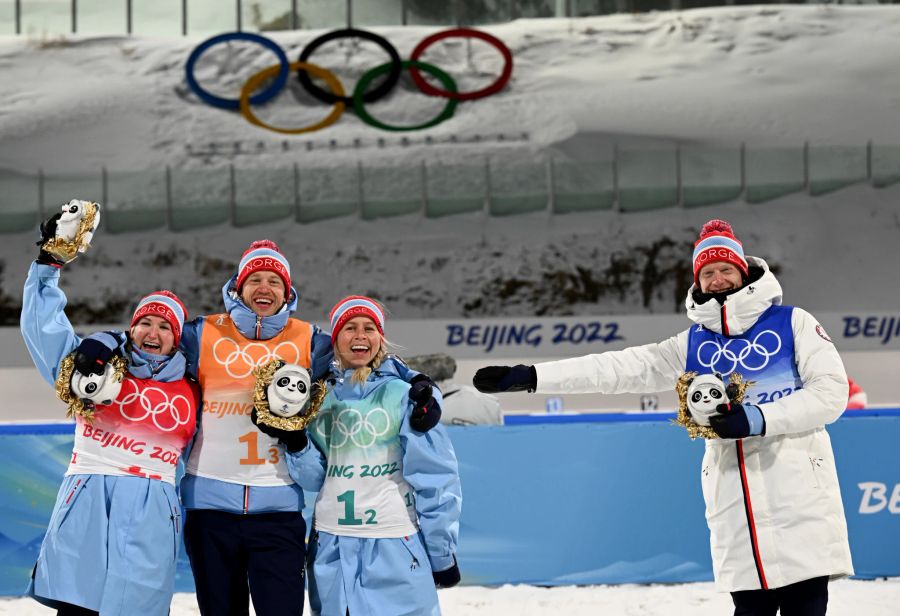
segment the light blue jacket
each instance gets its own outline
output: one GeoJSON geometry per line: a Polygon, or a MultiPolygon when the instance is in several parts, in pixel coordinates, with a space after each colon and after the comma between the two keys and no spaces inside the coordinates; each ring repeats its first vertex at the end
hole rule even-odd
{"type": "MultiPolygon", "coordinates": [[[[462,499],[457,460],[446,429],[440,424],[423,434],[410,429],[408,418],[413,406],[407,395],[402,402],[405,409],[399,432],[402,451],[402,476],[415,492],[415,504],[421,533],[413,538],[383,539],[336,536],[323,532],[313,533],[309,550],[314,562],[310,574],[310,606],[313,613],[344,614],[347,609],[354,615],[440,614],[431,571],[442,571],[454,566],[457,548],[462,499]],[[430,567],[423,566],[427,559],[430,567]]],[[[359,400],[369,396],[388,381],[400,378],[406,365],[389,355],[363,385],[350,382],[351,371],[333,377],[328,381],[330,398],[344,401],[359,400]]],[[[293,479],[308,491],[319,491],[326,480],[327,457],[311,441],[305,449],[286,456],[289,471],[293,479]]]]}

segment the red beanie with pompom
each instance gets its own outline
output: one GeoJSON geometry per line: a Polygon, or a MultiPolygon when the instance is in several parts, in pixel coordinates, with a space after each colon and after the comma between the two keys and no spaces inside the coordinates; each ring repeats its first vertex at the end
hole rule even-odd
{"type": "Polygon", "coordinates": [[[731,225],[724,220],[712,219],[703,225],[698,239],[695,243],[693,255],[693,271],[695,284],[699,284],[699,272],[705,264],[716,262],[725,262],[733,264],[742,272],[745,278],[748,274],[748,265],[744,253],[742,244],[735,236],[731,225]]]}
{"type": "Polygon", "coordinates": [[[290,295],[291,284],[290,265],[275,242],[268,240],[259,240],[251,243],[250,247],[245,251],[239,264],[235,287],[239,293],[246,278],[256,271],[271,271],[277,274],[283,281],[285,288],[285,298],[290,295]]]}

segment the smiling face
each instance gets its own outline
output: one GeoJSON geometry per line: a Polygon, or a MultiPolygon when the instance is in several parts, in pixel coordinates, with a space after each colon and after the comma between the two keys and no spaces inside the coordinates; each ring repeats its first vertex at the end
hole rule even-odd
{"type": "Polygon", "coordinates": [[[357,369],[368,365],[379,351],[382,344],[382,337],[375,324],[371,319],[365,316],[358,316],[347,321],[339,332],[335,342],[337,355],[343,367],[357,369]]]}
{"type": "Polygon", "coordinates": [[[175,335],[169,322],[161,317],[149,315],[144,315],[131,327],[131,337],[133,346],[147,353],[158,355],[169,355],[175,348],[175,335]]]}
{"type": "Polygon", "coordinates": [[[740,288],[743,284],[741,272],[736,266],[728,262],[720,261],[706,264],[702,267],[698,274],[698,279],[702,293],[720,293],[740,288]]]}
{"type": "Polygon", "coordinates": [[[692,380],[687,391],[687,406],[690,413],[696,423],[703,426],[709,426],[709,417],[715,413],[718,405],[728,403],[724,382],[714,375],[699,375],[692,380]]]}
{"type": "Polygon", "coordinates": [[[286,289],[283,281],[279,275],[271,271],[263,270],[251,273],[244,282],[240,292],[241,299],[257,316],[264,317],[274,315],[281,309],[285,302],[286,289]]]}

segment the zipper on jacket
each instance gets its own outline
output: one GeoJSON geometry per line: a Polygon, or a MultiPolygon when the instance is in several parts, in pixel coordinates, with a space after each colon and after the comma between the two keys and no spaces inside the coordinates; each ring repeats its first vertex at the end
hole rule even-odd
{"type": "Polygon", "coordinates": [[[723,335],[729,336],[729,334],[727,322],[726,305],[722,304],[720,311],[721,317],[721,330],[723,335]]]}
{"type": "Polygon", "coordinates": [[[243,514],[247,514],[249,507],[249,486],[244,486],[243,510],[243,514]]]}
{"type": "Polygon", "coordinates": [[[257,315],[256,320],[256,339],[258,340],[260,339],[261,327],[261,316],[257,315]]]}
{"type": "Polygon", "coordinates": [[[743,449],[743,440],[736,440],[736,449],[744,503],[753,556],[756,569],[762,590],[768,590],[768,587],[759,551],[758,540],[747,479],[743,449]]]}

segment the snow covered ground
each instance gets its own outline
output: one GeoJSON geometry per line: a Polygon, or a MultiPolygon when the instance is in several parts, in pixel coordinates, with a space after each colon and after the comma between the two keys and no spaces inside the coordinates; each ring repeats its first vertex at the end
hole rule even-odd
{"type": "MultiPolygon", "coordinates": [[[[567,616],[594,616],[601,614],[612,616],[722,616],[732,613],[733,605],[728,594],[715,592],[711,582],[679,585],[633,585],[543,588],[528,586],[505,586],[498,588],[476,587],[460,587],[438,591],[444,616],[543,616],[563,614],[567,616]]],[[[828,616],[895,616],[900,599],[900,577],[877,581],[841,580],[830,585],[828,616]]],[[[50,616],[54,612],[29,599],[0,599],[0,615],[21,616],[50,616]]],[[[194,594],[178,593],[173,600],[171,616],[191,616],[199,614],[194,594]]]]}

